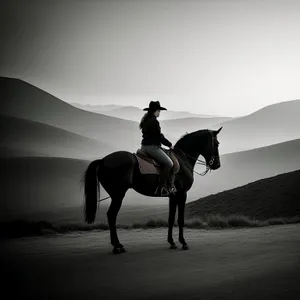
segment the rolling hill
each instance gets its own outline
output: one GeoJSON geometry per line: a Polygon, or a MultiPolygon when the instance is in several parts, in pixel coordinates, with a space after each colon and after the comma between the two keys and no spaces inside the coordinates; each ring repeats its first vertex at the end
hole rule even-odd
{"type": "MultiPolygon", "coordinates": [[[[47,211],[58,212],[62,209],[69,209],[79,207],[83,204],[83,194],[79,184],[80,178],[90,161],[73,159],[46,157],[24,157],[20,158],[0,159],[0,187],[1,191],[0,218],[7,218],[13,215],[39,213],[47,211]]],[[[195,175],[195,181],[192,188],[188,194],[188,202],[207,196],[244,185],[257,180],[300,169],[300,159],[299,152],[300,140],[296,140],[253,150],[225,155],[221,157],[221,168],[202,177],[195,175]]],[[[132,190],[128,190],[122,206],[134,206],[138,207],[163,205],[168,203],[168,198],[153,198],[140,195],[132,190]]],[[[101,198],[108,196],[101,186],[101,198]]],[[[109,200],[100,206],[110,204],[109,200]]]]}
{"type": "Polygon", "coordinates": [[[295,171],[281,174],[271,177],[259,180],[240,187],[205,197],[201,199],[188,203],[186,207],[186,213],[188,218],[192,218],[206,215],[207,214],[220,214],[224,216],[228,216],[232,214],[239,214],[255,218],[261,220],[280,217],[292,217],[300,215],[300,169],[295,171]]]}
{"type": "MultiPolygon", "coordinates": [[[[0,104],[1,114],[38,122],[53,126],[90,138],[95,139],[116,149],[134,151],[140,146],[141,134],[138,128],[138,122],[131,121],[79,109],[23,81],[9,78],[0,78],[0,94],[2,100],[0,104]]],[[[236,118],[201,118],[193,117],[161,121],[162,130],[169,140],[176,141],[183,134],[197,129],[206,128],[216,129],[223,125],[222,134],[218,137],[221,144],[221,150],[223,154],[257,148],[299,138],[300,134],[300,100],[294,100],[268,106],[247,116],[236,118]]],[[[111,106],[105,110],[115,112],[121,110],[130,110],[139,108],[111,106]]],[[[139,111],[139,120],[141,115],[139,111]]]]}
{"type": "Polygon", "coordinates": [[[0,133],[1,137],[0,144],[1,149],[0,154],[2,153],[6,157],[10,155],[8,150],[11,149],[11,156],[24,156],[26,152],[28,156],[44,156],[63,157],[85,159],[91,159],[98,158],[110,152],[113,148],[108,145],[80,135],[52,126],[32,121],[11,117],[0,115],[0,133]]]}
{"type": "Polygon", "coordinates": [[[242,151],[266,146],[300,138],[300,100],[293,100],[279,103],[267,106],[249,115],[224,122],[218,124],[214,124],[212,129],[216,129],[222,126],[224,127],[219,137],[223,153],[242,151]]]}
{"type": "MultiPolygon", "coordinates": [[[[249,115],[237,118],[225,117],[212,117],[204,115],[200,117],[196,115],[187,115],[183,112],[177,116],[173,114],[175,112],[164,111],[160,117],[162,129],[164,133],[174,137],[176,140],[186,132],[190,132],[204,128],[217,129],[222,126],[224,129],[219,138],[222,145],[222,153],[230,153],[262,147],[299,138],[300,136],[300,118],[297,117],[300,115],[300,100],[294,100],[279,103],[267,106],[262,109],[256,111],[249,115]]],[[[138,121],[143,113],[138,107],[112,107],[103,113],[126,119],[134,119],[138,121]]],[[[102,106],[103,111],[105,106],[102,106]]]]}
{"type": "MultiPolygon", "coordinates": [[[[294,171],[300,169],[300,139],[290,141],[255,149],[222,155],[221,156],[221,168],[202,177],[194,174],[195,181],[193,186],[189,193],[189,199],[193,198],[196,199],[226,190],[230,189],[264,178],[274,176],[282,173],[294,171]]],[[[195,170],[202,171],[203,167],[196,166],[195,170]]]]}
{"type": "Polygon", "coordinates": [[[47,93],[40,89],[21,80],[1,77],[0,80],[0,91],[1,99],[0,108],[1,114],[14,117],[38,122],[63,129],[68,131],[106,143],[114,148],[132,151],[136,150],[140,144],[141,134],[138,128],[138,123],[95,113],[85,111],[74,107],[47,93]]]}

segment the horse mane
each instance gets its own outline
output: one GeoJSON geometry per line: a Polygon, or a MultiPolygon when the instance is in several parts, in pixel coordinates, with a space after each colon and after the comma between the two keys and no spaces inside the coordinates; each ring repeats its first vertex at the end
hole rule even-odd
{"type": "Polygon", "coordinates": [[[187,142],[191,137],[192,139],[195,135],[199,135],[205,133],[206,133],[210,130],[208,129],[200,129],[202,130],[193,131],[195,132],[187,133],[187,132],[180,137],[176,143],[176,146],[180,146],[182,143],[187,142]]]}

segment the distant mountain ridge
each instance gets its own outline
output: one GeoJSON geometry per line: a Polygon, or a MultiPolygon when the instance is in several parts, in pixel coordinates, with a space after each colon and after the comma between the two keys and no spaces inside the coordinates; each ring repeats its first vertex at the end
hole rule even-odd
{"type": "MultiPolygon", "coordinates": [[[[134,106],[109,105],[86,105],[78,103],[70,102],[70,104],[76,107],[81,109],[111,116],[128,120],[139,122],[142,117],[145,113],[142,109],[134,106]]],[[[186,118],[214,118],[214,117],[218,118],[220,116],[215,116],[204,114],[199,114],[183,111],[173,111],[168,109],[167,111],[163,111],[160,116],[160,120],[166,120],[186,118]]],[[[148,102],[145,106],[148,106],[148,102]]]]}
{"type": "Polygon", "coordinates": [[[69,102],[69,104],[77,108],[93,112],[100,113],[107,111],[111,111],[120,108],[124,107],[120,105],[109,104],[105,105],[96,104],[98,105],[86,104],[82,104],[74,102],[69,102]]]}

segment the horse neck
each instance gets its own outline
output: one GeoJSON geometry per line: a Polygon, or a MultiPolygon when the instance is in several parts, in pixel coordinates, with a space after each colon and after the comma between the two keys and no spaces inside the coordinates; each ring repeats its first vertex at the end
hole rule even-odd
{"type": "Polygon", "coordinates": [[[194,168],[199,155],[203,155],[205,142],[199,144],[201,145],[197,147],[194,145],[198,143],[186,142],[183,141],[179,143],[178,148],[183,151],[186,155],[185,154],[184,160],[188,163],[191,168],[194,168]]]}

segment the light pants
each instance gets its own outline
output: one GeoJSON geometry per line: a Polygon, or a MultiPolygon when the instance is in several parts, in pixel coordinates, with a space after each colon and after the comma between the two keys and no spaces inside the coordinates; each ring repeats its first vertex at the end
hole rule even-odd
{"type": "MultiPolygon", "coordinates": [[[[173,162],[169,156],[159,147],[161,146],[153,145],[141,145],[141,150],[148,154],[151,157],[155,160],[161,165],[160,184],[160,185],[167,184],[171,169],[173,168],[173,162]]],[[[174,180],[172,177],[171,182],[174,180]]]]}

